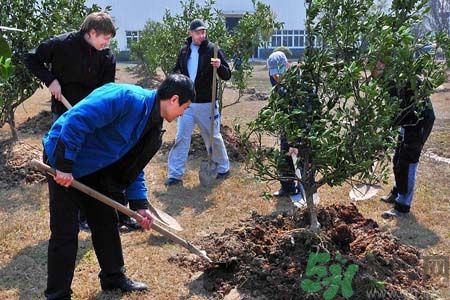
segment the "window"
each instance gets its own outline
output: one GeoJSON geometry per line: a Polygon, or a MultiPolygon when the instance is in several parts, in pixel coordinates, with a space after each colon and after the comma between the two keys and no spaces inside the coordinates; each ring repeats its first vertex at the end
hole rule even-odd
{"type": "Polygon", "coordinates": [[[306,39],[305,30],[294,30],[288,29],[290,30],[280,30],[274,31],[269,44],[269,47],[275,48],[281,46],[292,48],[304,48],[306,39]]]}
{"type": "Polygon", "coordinates": [[[226,28],[229,33],[233,33],[234,31],[235,25],[236,27],[242,17],[240,16],[238,17],[234,16],[226,16],[225,19],[226,24],[226,28]]]}
{"type": "Polygon", "coordinates": [[[133,43],[138,42],[140,38],[141,32],[142,31],[125,31],[127,43],[127,49],[130,49],[132,44],[133,43]]]}

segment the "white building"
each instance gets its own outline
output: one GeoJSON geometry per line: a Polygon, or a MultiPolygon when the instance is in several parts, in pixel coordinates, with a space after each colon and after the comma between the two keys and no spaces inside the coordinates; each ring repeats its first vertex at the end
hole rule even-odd
{"type": "MultiPolygon", "coordinates": [[[[174,14],[181,12],[180,0],[87,0],[88,5],[95,3],[102,7],[112,6],[111,14],[115,21],[118,31],[116,37],[120,50],[127,52],[132,41],[138,41],[140,32],[148,20],[161,21],[167,8],[174,14]]],[[[256,49],[255,54],[256,58],[265,58],[271,53],[273,48],[280,46],[288,46],[296,57],[304,51],[305,41],[305,32],[304,28],[305,12],[304,0],[259,0],[262,2],[269,5],[276,16],[278,21],[284,22],[284,29],[274,32],[268,50],[262,48],[256,49]]],[[[224,14],[226,18],[227,26],[232,27],[244,13],[253,11],[253,5],[251,0],[216,0],[215,7],[221,10],[224,14]]],[[[196,0],[197,3],[202,4],[205,0],[196,0]]]]}

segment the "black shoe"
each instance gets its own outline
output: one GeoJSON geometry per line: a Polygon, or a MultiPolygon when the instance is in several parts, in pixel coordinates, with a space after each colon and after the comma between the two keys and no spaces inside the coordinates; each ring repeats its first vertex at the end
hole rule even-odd
{"type": "Polygon", "coordinates": [[[409,213],[405,212],[401,212],[393,208],[389,210],[382,213],[381,216],[382,218],[387,219],[401,218],[405,218],[409,216],[409,213]]]}
{"type": "Polygon", "coordinates": [[[391,192],[388,195],[384,196],[381,197],[380,200],[386,203],[390,203],[391,204],[395,203],[395,201],[397,197],[397,195],[396,195],[391,192]]]}
{"type": "Polygon", "coordinates": [[[299,194],[299,191],[296,189],[295,189],[291,191],[286,191],[285,189],[281,188],[281,189],[277,191],[272,194],[275,197],[287,197],[299,194]]]}
{"type": "Polygon", "coordinates": [[[101,286],[102,290],[107,291],[119,289],[124,293],[126,292],[143,291],[148,290],[148,286],[144,283],[136,281],[134,281],[127,277],[121,278],[123,279],[113,281],[105,280],[101,280],[101,286]]]}
{"type": "Polygon", "coordinates": [[[182,180],[174,178],[168,177],[170,178],[167,178],[164,184],[167,186],[172,186],[177,185],[182,183],[182,180]]]}
{"type": "Polygon", "coordinates": [[[216,179],[220,180],[228,178],[230,174],[230,171],[225,171],[227,172],[219,173],[216,175],[216,179]]]}
{"type": "Polygon", "coordinates": [[[90,228],[87,222],[88,221],[80,221],[79,224],[79,229],[82,231],[88,231],[86,232],[90,231],[90,228]]]}
{"type": "Polygon", "coordinates": [[[140,224],[136,222],[133,218],[126,218],[124,219],[119,221],[119,227],[125,226],[129,231],[133,231],[141,229],[141,228],[140,224]]]}

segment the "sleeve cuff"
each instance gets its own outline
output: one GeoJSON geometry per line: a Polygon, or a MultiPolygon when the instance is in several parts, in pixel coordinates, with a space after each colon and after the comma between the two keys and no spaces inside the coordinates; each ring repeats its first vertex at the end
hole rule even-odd
{"type": "Polygon", "coordinates": [[[133,200],[129,200],[129,206],[132,210],[136,211],[140,209],[147,209],[149,206],[149,204],[147,200],[145,199],[135,199],[133,200]]]}
{"type": "Polygon", "coordinates": [[[55,153],[55,157],[56,159],[55,164],[55,168],[60,171],[68,173],[72,173],[73,165],[73,161],[65,158],[65,145],[59,140],[58,140],[55,153]]]}

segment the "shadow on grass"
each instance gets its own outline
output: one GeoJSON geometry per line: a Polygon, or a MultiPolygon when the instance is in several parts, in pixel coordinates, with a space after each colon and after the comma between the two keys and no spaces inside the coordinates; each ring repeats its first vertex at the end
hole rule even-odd
{"type": "Polygon", "coordinates": [[[427,248],[436,244],[441,240],[438,235],[423,225],[424,224],[419,223],[413,213],[411,212],[409,217],[405,218],[399,218],[395,221],[396,223],[396,228],[392,229],[391,233],[398,238],[404,243],[409,245],[423,249],[427,248]]]}
{"type": "Polygon", "coordinates": [[[177,299],[182,300],[188,300],[193,298],[196,296],[202,296],[202,298],[210,299],[214,298],[214,293],[210,292],[205,289],[205,282],[208,282],[208,279],[202,271],[201,273],[195,274],[193,276],[189,282],[186,286],[189,290],[189,294],[185,296],[182,296],[177,299]]]}
{"type": "MultiPolygon", "coordinates": [[[[23,249],[12,258],[9,263],[0,269],[0,290],[10,290],[15,294],[16,291],[19,299],[42,299],[44,296],[44,291],[46,287],[47,269],[47,252],[48,242],[46,241],[23,249]]],[[[92,248],[92,244],[90,240],[79,240],[79,247],[76,264],[78,264],[81,258],[92,248]]]]}
{"type": "MultiPolygon", "coordinates": [[[[158,198],[161,202],[165,204],[166,208],[163,210],[167,213],[172,216],[180,215],[182,211],[186,208],[191,208],[196,214],[200,214],[209,208],[213,203],[207,200],[208,196],[211,195],[211,192],[214,187],[204,187],[200,185],[192,187],[185,187],[182,185],[177,185],[168,187],[167,191],[161,192],[154,192],[154,196],[158,198]]],[[[220,180],[219,182],[216,184],[220,184],[220,180]]]]}
{"type": "Polygon", "coordinates": [[[42,205],[40,200],[43,196],[46,191],[46,185],[38,184],[28,185],[18,186],[11,188],[2,190],[2,194],[0,197],[0,210],[13,214],[18,211],[21,211],[25,209],[39,211],[42,205]]]}

